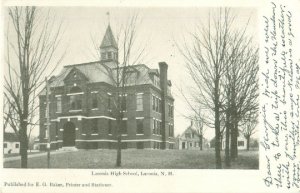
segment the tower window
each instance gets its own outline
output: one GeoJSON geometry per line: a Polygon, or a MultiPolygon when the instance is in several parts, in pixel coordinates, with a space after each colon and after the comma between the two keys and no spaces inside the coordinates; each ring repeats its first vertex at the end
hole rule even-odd
{"type": "Polygon", "coordinates": [[[108,59],[112,59],[112,52],[108,52],[108,59]]]}

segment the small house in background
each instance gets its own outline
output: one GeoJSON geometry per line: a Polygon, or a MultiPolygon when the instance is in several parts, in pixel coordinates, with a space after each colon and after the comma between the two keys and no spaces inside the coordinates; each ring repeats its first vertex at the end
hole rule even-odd
{"type": "MultiPolygon", "coordinates": [[[[246,138],[242,135],[240,134],[238,137],[237,146],[238,144],[238,150],[246,150],[247,148],[247,142],[246,138]]],[[[226,145],[225,136],[225,131],[223,137],[221,141],[222,145],[222,150],[225,150],[226,145]]],[[[215,148],[215,136],[210,142],[210,146],[211,148],[215,148]]]]}
{"type": "MultiPolygon", "coordinates": [[[[200,138],[196,130],[193,126],[193,123],[191,123],[191,124],[182,134],[177,136],[176,143],[176,148],[179,149],[197,150],[200,150],[200,138]]],[[[208,144],[206,139],[204,137],[202,140],[202,144],[203,149],[208,148],[208,144]]]]}
{"type": "Polygon", "coordinates": [[[18,138],[16,134],[14,133],[4,133],[3,148],[4,154],[6,154],[19,153],[20,149],[20,143],[18,138]]]}

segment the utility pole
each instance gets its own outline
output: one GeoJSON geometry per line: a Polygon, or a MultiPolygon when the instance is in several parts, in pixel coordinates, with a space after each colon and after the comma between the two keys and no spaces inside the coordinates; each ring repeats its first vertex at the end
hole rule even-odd
{"type": "Polygon", "coordinates": [[[48,82],[47,77],[45,78],[46,84],[46,121],[48,137],[47,150],[47,167],[50,168],[50,152],[51,148],[50,131],[50,107],[49,103],[50,105],[49,97],[50,91],[48,82]]]}

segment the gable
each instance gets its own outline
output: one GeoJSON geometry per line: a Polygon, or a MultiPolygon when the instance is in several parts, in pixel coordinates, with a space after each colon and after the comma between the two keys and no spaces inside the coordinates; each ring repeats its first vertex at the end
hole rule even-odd
{"type": "Polygon", "coordinates": [[[79,70],[75,67],[74,67],[69,71],[68,75],[64,78],[64,82],[72,82],[70,83],[83,81],[85,82],[88,81],[88,78],[79,70]]]}

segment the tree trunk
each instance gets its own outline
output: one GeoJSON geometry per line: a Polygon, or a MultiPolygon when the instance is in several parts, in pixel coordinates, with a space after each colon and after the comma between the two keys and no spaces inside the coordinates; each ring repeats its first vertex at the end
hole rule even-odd
{"type": "Polygon", "coordinates": [[[234,119],[233,125],[231,133],[231,157],[232,159],[236,159],[238,154],[237,140],[238,136],[238,124],[236,120],[234,119]]]}
{"type": "Polygon", "coordinates": [[[220,115],[219,108],[220,110],[219,99],[219,81],[218,77],[215,81],[214,96],[215,114],[215,150],[216,168],[216,169],[220,169],[222,168],[222,164],[220,148],[220,115]]]}
{"type": "Polygon", "coordinates": [[[27,130],[27,125],[25,121],[23,119],[21,122],[20,128],[21,126],[19,133],[20,131],[20,147],[21,163],[21,168],[27,168],[28,166],[27,162],[28,160],[28,156],[27,151],[28,147],[27,130]]]}
{"type": "Polygon", "coordinates": [[[230,117],[229,112],[226,112],[226,129],[225,133],[226,131],[225,136],[226,134],[225,143],[225,165],[228,167],[232,166],[231,165],[230,150],[230,146],[229,148],[230,142],[229,144],[230,138],[230,117]]]}
{"type": "Polygon", "coordinates": [[[246,137],[247,141],[247,151],[249,151],[250,147],[250,136],[248,136],[246,137]]]}
{"type": "Polygon", "coordinates": [[[118,135],[118,140],[117,138],[118,143],[117,148],[117,154],[116,167],[120,167],[121,165],[121,135],[122,134],[118,135]]]}
{"type": "Polygon", "coordinates": [[[203,137],[204,136],[200,135],[200,139],[199,144],[201,152],[203,149],[203,137]]]}
{"type": "Polygon", "coordinates": [[[121,122],[119,118],[117,121],[117,137],[118,135],[117,140],[117,156],[116,163],[116,167],[121,167],[121,151],[122,147],[121,134],[122,136],[121,127],[121,122]]]}

